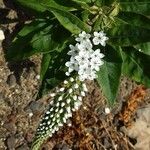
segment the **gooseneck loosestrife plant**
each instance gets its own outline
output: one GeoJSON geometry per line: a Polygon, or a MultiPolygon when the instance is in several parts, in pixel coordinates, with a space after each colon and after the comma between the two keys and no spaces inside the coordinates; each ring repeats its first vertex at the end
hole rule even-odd
{"type": "MultiPolygon", "coordinates": [[[[83,99],[88,91],[86,85],[86,80],[92,80],[97,81],[107,99],[110,106],[115,102],[121,75],[130,77],[138,83],[143,83],[146,87],[150,87],[150,74],[149,70],[150,58],[150,24],[149,15],[150,5],[148,0],[135,0],[83,0],[15,0],[16,4],[21,5],[25,11],[27,10],[33,14],[30,21],[25,22],[24,26],[18,33],[12,42],[9,49],[7,51],[6,58],[10,61],[26,59],[27,58],[34,54],[42,54],[41,72],[40,75],[41,83],[37,99],[38,99],[48,92],[50,89],[54,89],[50,96],[52,100],[39,124],[31,148],[33,150],[39,150],[41,145],[47,138],[52,136],[57,131],[66,123],[68,118],[72,117],[74,111],[78,110],[82,104],[83,99]]],[[[108,109],[106,112],[109,113],[108,109]]]]}

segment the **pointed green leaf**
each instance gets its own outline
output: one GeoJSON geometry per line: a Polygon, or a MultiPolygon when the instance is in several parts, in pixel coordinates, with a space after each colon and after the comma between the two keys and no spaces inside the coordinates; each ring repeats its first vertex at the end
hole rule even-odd
{"type": "Polygon", "coordinates": [[[45,20],[36,20],[38,21],[33,21],[33,22],[27,25],[25,25],[23,29],[19,32],[14,40],[11,45],[9,49],[7,50],[6,57],[9,60],[18,60],[25,59],[30,56],[37,53],[47,52],[57,50],[55,51],[60,51],[64,48],[65,48],[69,38],[70,38],[70,33],[61,26],[55,25],[55,21],[45,20]]]}
{"type": "MultiPolygon", "coordinates": [[[[42,83],[38,94],[38,98],[40,98],[44,95],[51,89],[55,87],[61,82],[67,78],[67,76],[65,74],[66,70],[64,69],[66,68],[65,64],[68,59],[69,61],[69,56],[65,54],[68,52],[68,48],[65,49],[60,52],[61,53],[54,51],[56,52],[51,52],[50,55],[51,55],[51,59],[50,59],[49,63],[46,63],[46,69],[47,67],[46,73],[44,70],[44,75],[42,79],[42,83]]],[[[48,57],[47,55],[46,57],[48,57]]]]}
{"type": "Polygon", "coordinates": [[[150,19],[149,18],[144,16],[145,15],[138,14],[131,12],[120,12],[118,16],[119,18],[131,25],[145,28],[150,29],[150,19]]]}
{"type": "Polygon", "coordinates": [[[128,76],[132,78],[134,80],[143,84],[148,87],[150,87],[150,75],[149,68],[150,60],[150,56],[142,53],[138,51],[132,47],[126,47],[124,48],[123,49],[122,53],[123,63],[122,70],[123,74],[128,76]]]}
{"type": "Polygon", "coordinates": [[[40,73],[40,77],[41,81],[43,80],[46,73],[49,67],[49,62],[50,64],[51,57],[50,53],[45,53],[47,54],[43,54],[42,60],[40,73]]]}
{"type": "Polygon", "coordinates": [[[135,45],[134,44],[134,48],[135,48],[140,51],[148,55],[150,55],[150,42],[146,42],[148,43],[143,43],[135,45]]]}
{"type": "Polygon", "coordinates": [[[135,45],[140,43],[149,42],[150,40],[150,29],[142,28],[143,27],[134,26],[127,24],[123,23],[119,23],[119,24],[115,26],[111,29],[108,32],[108,37],[110,38],[109,41],[110,43],[115,45],[126,46],[135,45]]]}
{"type": "Polygon", "coordinates": [[[120,80],[121,72],[121,68],[122,62],[120,54],[121,53],[117,50],[116,50],[109,46],[107,46],[106,49],[105,60],[104,65],[101,66],[100,70],[97,74],[98,76],[97,80],[102,89],[102,90],[104,94],[108,100],[109,104],[113,104],[115,102],[117,93],[120,80]]]}
{"type": "Polygon", "coordinates": [[[126,0],[120,0],[120,4],[121,8],[122,11],[133,12],[141,14],[148,16],[149,16],[150,4],[150,2],[147,0],[141,0],[143,1],[138,0],[133,2],[134,1],[126,0]]]}
{"type": "Polygon", "coordinates": [[[39,5],[41,4],[36,1],[38,0],[16,0],[15,2],[23,6],[24,7],[31,9],[37,12],[44,12],[46,9],[41,5],[39,5]]]}
{"type": "Polygon", "coordinates": [[[62,25],[68,30],[72,33],[74,34],[78,34],[82,31],[90,32],[91,31],[91,27],[82,21],[77,17],[71,13],[66,11],[57,9],[53,7],[48,6],[48,8],[43,2],[42,5],[46,7],[48,11],[52,12],[54,15],[58,20],[61,24],[62,25]]]}
{"type": "Polygon", "coordinates": [[[62,0],[64,1],[60,0],[38,0],[38,3],[40,3],[44,4],[44,8],[45,6],[48,7],[52,7],[60,10],[69,11],[73,11],[77,10],[76,6],[77,8],[76,3],[73,2],[69,0],[62,0]]]}

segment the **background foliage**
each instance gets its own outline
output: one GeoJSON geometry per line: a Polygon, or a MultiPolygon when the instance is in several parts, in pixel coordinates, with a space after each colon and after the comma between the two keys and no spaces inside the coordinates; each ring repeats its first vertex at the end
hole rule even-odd
{"type": "Polygon", "coordinates": [[[72,37],[74,36],[82,31],[90,32],[104,30],[109,38],[106,48],[100,47],[100,49],[104,52],[106,56],[104,60],[105,63],[98,73],[98,78],[97,80],[107,98],[109,103],[111,104],[115,101],[121,75],[125,75],[130,77],[134,80],[145,85],[146,87],[150,87],[150,75],[149,71],[150,57],[150,21],[149,16],[150,4],[148,0],[120,0],[116,1],[108,0],[57,0],[15,0],[16,3],[28,12],[32,13],[34,17],[31,23],[25,24],[23,28],[17,34],[14,40],[12,41],[11,46],[7,51],[6,58],[10,61],[26,59],[32,55],[39,53],[43,55],[41,66],[41,87],[39,93],[38,98],[57,85],[66,78],[65,73],[66,68],[64,64],[68,60],[68,56],[66,54],[68,50],[68,45],[74,42],[72,37]]]}

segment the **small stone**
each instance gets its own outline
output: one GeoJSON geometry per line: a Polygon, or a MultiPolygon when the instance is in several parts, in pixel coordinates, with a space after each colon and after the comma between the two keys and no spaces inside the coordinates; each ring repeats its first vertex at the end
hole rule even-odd
{"type": "Polygon", "coordinates": [[[105,113],[108,114],[110,113],[110,110],[107,106],[105,109],[105,113]]]}
{"type": "Polygon", "coordinates": [[[29,106],[30,108],[33,112],[34,114],[34,112],[44,110],[44,107],[42,102],[41,102],[33,101],[35,102],[31,102],[31,104],[29,106]]]}
{"type": "Polygon", "coordinates": [[[37,75],[36,78],[38,81],[40,79],[40,75],[37,75]]]}
{"type": "Polygon", "coordinates": [[[29,150],[29,146],[28,148],[27,144],[23,145],[22,145],[15,149],[18,150],[29,150]]]}
{"type": "Polygon", "coordinates": [[[15,134],[17,129],[17,128],[14,122],[9,122],[4,124],[4,128],[6,128],[10,133],[15,134]]]}
{"type": "Polygon", "coordinates": [[[15,148],[15,146],[16,140],[14,136],[9,136],[11,137],[8,137],[7,141],[7,145],[9,150],[14,150],[15,148]]]}
{"type": "Polygon", "coordinates": [[[3,30],[0,29],[0,41],[4,40],[5,38],[5,36],[3,30]]]}
{"type": "Polygon", "coordinates": [[[56,144],[54,148],[52,149],[55,150],[70,150],[68,145],[64,143],[65,144],[63,144],[59,143],[61,144],[56,144]]]}
{"type": "Polygon", "coordinates": [[[16,84],[16,77],[12,74],[10,74],[7,79],[7,84],[10,86],[15,86],[16,84]]]}

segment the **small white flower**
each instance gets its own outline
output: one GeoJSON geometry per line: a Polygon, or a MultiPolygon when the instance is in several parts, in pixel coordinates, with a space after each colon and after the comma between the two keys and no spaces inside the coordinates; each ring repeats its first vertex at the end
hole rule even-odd
{"type": "Polygon", "coordinates": [[[83,89],[86,93],[88,91],[87,87],[85,83],[83,83],[82,87],[83,85],[83,89]]]}
{"type": "Polygon", "coordinates": [[[64,64],[68,67],[68,72],[70,73],[75,70],[76,72],[78,69],[78,64],[74,57],[72,57],[71,56],[70,61],[69,61],[64,64]]]}
{"type": "Polygon", "coordinates": [[[37,75],[36,78],[37,79],[39,80],[40,79],[40,75],[37,75]]]}
{"type": "Polygon", "coordinates": [[[88,61],[89,56],[87,52],[83,51],[81,51],[80,50],[79,55],[75,56],[75,58],[78,62],[79,66],[82,65],[86,64],[88,61]]]}
{"type": "Polygon", "coordinates": [[[73,91],[70,87],[69,92],[70,95],[73,91]]]}
{"type": "Polygon", "coordinates": [[[94,32],[94,36],[93,41],[94,45],[102,44],[100,45],[104,46],[106,45],[106,43],[107,39],[108,41],[108,37],[106,37],[106,34],[102,31],[98,32],[94,32]]]}
{"type": "Polygon", "coordinates": [[[75,94],[73,97],[74,100],[77,100],[77,96],[75,94]]]}
{"type": "Polygon", "coordinates": [[[59,113],[61,113],[59,114],[63,113],[63,109],[60,109],[59,113]]]}
{"type": "Polygon", "coordinates": [[[61,104],[61,107],[64,107],[65,105],[65,103],[63,101],[61,104]]]}
{"type": "Polygon", "coordinates": [[[71,113],[71,108],[69,107],[67,107],[66,110],[68,113],[71,113]]]}
{"type": "Polygon", "coordinates": [[[78,35],[80,36],[75,39],[77,42],[81,42],[81,43],[85,41],[90,39],[91,35],[86,33],[87,32],[83,31],[78,35]]]}
{"type": "Polygon", "coordinates": [[[75,89],[78,89],[79,87],[78,83],[77,85],[76,83],[74,86],[75,89]]]}
{"type": "Polygon", "coordinates": [[[80,96],[78,96],[78,100],[81,101],[82,101],[82,97],[80,96]]]}
{"type": "Polygon", "coordinates": [[[60,92],[63,92],[65,89],[66,88],[60,88],[60,92]]]}
{"type": "Polygon", "coordinates": [[[63,121],[65,124],[66,122],[66,118],[64,116],[63,121]]]}
{"type": "Polygon", "coordinates": [[[70,123],[68,123],[69,128],[71,126],[73,125],[70,123]]]}
{"type": "Polygon", "coordinates": [[[50,118],[47,116],[43,119],[48,120],[50,118]]]}
{"type": "Polygon", "coordinates": [[[4,40],[5,38],[4,32],[0,29],[0,41],[4,40]]]}
{"type": "Polygon", "coordinates": [[[59,108],[55,109],[55,110],[56,114],[59,110],[59,108]]]}
{"type": "Polygon", "coordinates": [[[105,113],[108,114],[110,113],[110,110],[107,106],[105,109],[105,113]]]}
{"type": "Polygon", "coordinates": [[[81,96],[85,96],[85,92],[83,91],[81,91],[81,96]]]}
{"type": "Polygon", "coordinates": [[[58,114],[57,113],[56,118],[59,118],[60,116],[60,114],[58,114]]]}
{"type": "Polygon", "coordinates": [[[61,127],[64,125],[61,123],[59,123],[58,126],[61,127]]]}
{"type": "Polygon", "coordinates": [[[29,117],[32,117],[33,115],[32,111],[30,114],[29,112],[29,117]]]}
{"type": "Polygon", "coordinates": [[[60,96],[58,99],[58,101],[61,101],[63,98],[63,96],[60,96]]]}
{"type": "Polygon", "coordinates": [[[51,132],[53,135],[55,132],[54,128],[51,132]]]}
{"type": "Polygon", "coordinates": [[[47,123],[49,126],[51,122],[49,121],[47,123]]]}
{"type": "Polygon", "coordinates": [[[66,117],[68,118],[72,117],[72,113],[68,113],[66,117]]]}
{"type": "Polygon", "coordinates": [[[64,73],[67,75],[65,76],[70,76],[70,73],[68,72],[64,73]]]}
{"type": "Polygon", "coordinates": [[[143,50],[139,49],[140,52],[143,50]]]}
{"type": "Polygon", "coordinates": [[[53,105],[54,103],[54,101],[52,99],[50,102],[50,105],[53,105]]]}
{"type": "Polygon", "coordinates": [[[50,118],[53,118],[54,116],[54,114],[52,114],[51,113],[50,118]]]}
{"type": "Polygon", "coordinates": [[[72,82],[74,82],[74,78],[71,77],[70,80],[72,82]]]}
{"type": "Polygon", "coordinates": [[[56,107],[59,107],[60,103],[58,101],[56,104],[56,107]]]}
{"type": "Polygon", "coordinates": [[[52,97],[56,96],[56,93],[51,93],[50,96],[52,97]]]}
{"type": "Polygon", "coordinates": [[[71,101],[71,100],[69,97],[66,101],[68,105],[71,101]]]}
{"type": "Polygon", "coordinates": [[[81,43],[77,45],[78,49],[78,54],[80,49],[80,51],[91,51],[93,46],[90,40],[85,40],[87,41],[84,41],[81,43]]]}
{"type": "Polygon", "coordinates": [[[53,107],[49,110],[51,112],[55,109],[53,107]]]}
{"type": "Polygon", "coordinates": [[[50,111],[47,111],[46,113],[47,115],[50,114],[50,111]]]}
{"type": "Polygon", "coordinates": [[[64,84],[68,84],[68,81],[66,80],[64,80],[64,84]]]}
{"type": "Polygon", "coordinates": [[[79,51],[78,46],[79,45],[78,42],[75,46],[71,45],[69,45],[70,49],[71,49],[67,54],[72,56],[76,56],[77,55],[79,51]]]}

